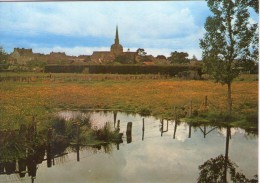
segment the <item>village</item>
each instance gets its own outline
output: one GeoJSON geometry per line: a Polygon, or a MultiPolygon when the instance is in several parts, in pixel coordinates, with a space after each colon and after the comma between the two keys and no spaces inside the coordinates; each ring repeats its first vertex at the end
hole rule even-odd
{"type": "Polygon", "coordinates": [[[120,44],[119,39],[118,27],[116,27],[116,32],[114,42],[111,46],[110,51],[93,51],[92,55],[86,55],[72,56],[68,55],[64,52],[51,52],[48,54],[34,53],[32,48],[14,48],[12,52],[8,56],[6,60],[6,64],[10,67],[6,68],[11,71],[18,66],[22,70],[43,71],[43,67],[47,65],[111,65],[118,65],[122,64],[139,65],[169,65],[176,64],[196,66],[200,66],[201,62],[193,55],[192,59],[188,59],[188,53],[184,52],[172,52],[170,58],[163,55],[157,55],[156,57],[152,55],[147,55],[144,48],[139,48],[135,51],[131,51],[128,49],[124,53],[122,44],[120,44]]]}

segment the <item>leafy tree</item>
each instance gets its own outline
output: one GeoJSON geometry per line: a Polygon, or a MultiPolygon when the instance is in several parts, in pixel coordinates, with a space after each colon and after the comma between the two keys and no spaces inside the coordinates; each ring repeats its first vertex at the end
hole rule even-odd
{"type": "Polygon", "coordinates": [[[134,64],[135,62],[135,60],[134,60],[130,57],[126,55],[120,55],[116,57],[115,61],[120,63],[123,64],[134,64]]]}
{"type": "Polygon", "coordinates": [[[247,0],[248,6],[252,7],[255,11],[255,12],[259,13],[259,0],[247,0]]]}
{"type": "Polygon", "coordinates": [[[197,57],[194,55],[193,54],[191,61],[198,61],[197,57]]]}
{"type": "Polygon", "coordinates": [[[137,51],[136,51],[139,56],[145,56],[147,54],[143,48],[138,48],[137,51]]]}
{"type": "Polygon", "coordinates": [[[251,73],[255,73],[257,72],[258,64],[252,60],[241,60],[240,65],[242,68],[242,70],[247,72],[251,74],[251,73]]]}
{"type": "Polygon", "coordinates": [[[254,37],[258,37],[254,34],[257,34],[257,24],[250,24],[249,19],[250,15],[248,11],[248,4],[246,0],[207,0],[208,5],[213,14],[214,15],[207,17],[205,25],[206,33],[204,34],[204,38],[200,40],[200,46],[203,50],[202,56],[204,61],[205,71],[213,77],[215,81],[224,84],[226,84],[228,88],[227,107],[229,115],[231,115],[232,107],[231,88],[231,84],[234,78],[236,78],[239,74],[238,68],[239,66],[238,60],[244,59],[245,60],[252,59],[255,57],[256,47],[258,50],[258,42],[254,42],[254,37]]]}
{"type": "Polygon", "coordinates": [[[159,55],[155,58],[160,59],[165,59],[166,61],[166,57],[163,55],[159,55]]]}
{"type": "Polygon", "coordinates": [[[174,51],[176,52],[171,52],[171,56],[169,57],[168,58],[169,61],[173,64],[185,64],[189,63],[189,59],[187,57],[189,56],[188,53],[184,52],[180,52],[174,51]]]}
{"type": "Polygon", "coordinates": [[[33,60],[27,61],[26,66],[30,68],[31,69],[35,68],[36,67],[43,68],[48,64],[46,62],[39,60],[35,59],[37,60],[33,60]]]}
{"type": "Polygon", "coordinates": [[[2,46],[0,46],[0,63],[6,63],[8,56],[8,54],[7,54],[2,46]]]}

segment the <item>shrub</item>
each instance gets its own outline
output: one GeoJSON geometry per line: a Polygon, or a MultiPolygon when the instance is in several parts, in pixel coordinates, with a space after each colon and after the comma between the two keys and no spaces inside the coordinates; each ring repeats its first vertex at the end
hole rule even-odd
{"type": "Polygon", "coordinates": [[[120,135],[119,134],[119,129],[112,130],[111,123],[107,122],[106,122],[104,126],[105,127],[103,127],[99,129],[93,129],[94,131],[94,136],[95,136],[97,140],[99,140],[107,142],[113,140],[111,141],[119,139],[120,135]]]}
{"type": "Polygon", "coordinates": [[[49,73],[80,73],[84,72],[88,70],[90,74],[108,74],[106,73],[115,74],[157,74],[173,76],[177,75],[182,72],[190,72],[190,75],[192,75],[197,78],[201,78],[201,67],[196,66],[182,65],[173,65],[169,66],[155,65],[146,66],[140,65],[128,65],[124,64],[126,65],[49,65],[45,66],[45,72],[49,73]]]}
{"type": "Polygon", "coordinates": [[[142,108],[139,113],[139,114],[143,116],[147,116],[151,115],[151,110],[146,108],[142,108]]]}

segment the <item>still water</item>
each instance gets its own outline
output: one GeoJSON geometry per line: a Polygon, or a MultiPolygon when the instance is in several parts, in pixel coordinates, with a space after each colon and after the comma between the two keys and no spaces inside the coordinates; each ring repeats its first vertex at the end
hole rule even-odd
{"type": "MultiPolygon", "coordinates": [[[[22,177],[18,167],[19,163],[17,159],[13,172],[6,173],[6,169],[0,170],[0,182],[8,182],[67,183],[76,182],[81,183],[85,182],[96,183],[126,183],[130,182],[141,183],[166,183],[170,182],[189,183],[198,181],[202,170],[198,168],[209,160],[214,159],[222,155],[234,163],[235,169],[249,179],[258,174],[258,135],[251,134],[240,128],[223,128],[211,126],[191,126],[185,123],[175,123],[175,121],[157,119],[153,117],[143,117],[136,115],[122,113],[104,112],[89,112],[85,115],[90,115],[91,122],[98,127],[103,125],[107,122],[111,122],[113,127],[118,125],[118,120],[120,120],[120,130],[123,134],[123,142],[104,146],[81,147],[77,150],[70,146],[52,158],[51,163],[46,161],[46,155],[44,150],[42,161],[33,161],[36,169],[32,173],[28,165],[22,177]],[[127,122],[132,122],[132,131],[130,136],[126,137],[127,122]]],[[[81,112],[63,111],[58,114],[67,120],[83,114],[81,112]]]]}

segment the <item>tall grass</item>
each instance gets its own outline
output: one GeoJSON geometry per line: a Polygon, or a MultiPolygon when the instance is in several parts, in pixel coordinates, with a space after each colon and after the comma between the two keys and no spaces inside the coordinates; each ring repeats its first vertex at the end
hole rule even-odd
{"type": "MultiPolygon", "coordinates": [[[[181,108],[184,106],[188,109],[190,101],[193,101],[193,108],[199,110],[206,95],[209,101],[209,111],[216,111],[224,113],[226,109],[226,87],[208,80],[201,81],[172,79],[152,79],[147,76],[139,75],[142,79],[131,79],[130,76],[122,76],[130,79],[124,80],[117,79],[121,75],[87,75],[87,77],[94,77],[111,78],[107,80],[92,79],[79,82],[77,80],[59,81],[50,79],[44,80],[37,80],[34,82],[15,82],[9,81],[0,83],[0,113],[1,121],[0,126],[4,128],[10,128],[18,124],[30,122],[32,117],[35,116],[40,127],[49,123],[49,115],[62,109],[114,109],[124,111],[130,111],[138,113],[154,115],[161,118],[174,118],[174,107],[181,108]]],[[[251,114],[257,114],[258,98],[258,81],[244,81],[235,81],[232,86],[232,94],[234,114],[240,116],[251,114]]],[[[64,80],[70,77],[74,77],[74,74],[62,74],[57,76],[64,80]]],[[[84,75],[77,75],[76,73],[75,77],[80,76],[84,77],[84,75]]]]}

